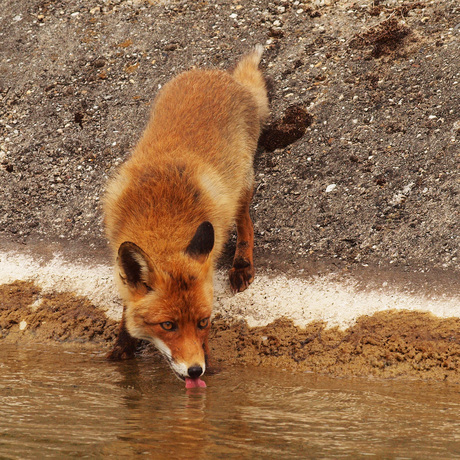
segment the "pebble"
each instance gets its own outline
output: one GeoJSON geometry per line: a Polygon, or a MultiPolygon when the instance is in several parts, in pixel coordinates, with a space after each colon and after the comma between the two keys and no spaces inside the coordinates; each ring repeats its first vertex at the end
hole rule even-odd
{"type": "Polygon", "coordinates": [[[332,184],[328,185],[326,189],[326,193],[329,193],[333,191],[337,186],[336,184],[332,184]]]}

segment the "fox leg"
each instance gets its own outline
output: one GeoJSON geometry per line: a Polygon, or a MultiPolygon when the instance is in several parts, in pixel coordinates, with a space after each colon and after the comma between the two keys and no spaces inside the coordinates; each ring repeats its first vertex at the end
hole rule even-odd
{"type": "Polygon", "coordinates": [[[206,373],[208,375],[212,375],[217,374],[221,372],[221,367],[215,360],[210,357],[210,350],[208,342],[208,337],[206,337],[204,342],[203,344],[203,348],[205,353],[206,373]]]}
{"type": "Polygon", "coordinates": [[[210,366],[210,350],[208,341],[208,337],[206,337],[204,341],[203,346],[205,357],[206,369],[208,370],[210,366]]]}
{"type": "Polygon", "coordinates": [[[245,192],[240,202],[240,207],[236,218],[237,232],[237,242],[233,265],[229,273],[230,282],[231,288],[234,293],[244,291],[254,279],[253,251],[254,241],[254,234],[252,221],[249,212],[249,207],[253,193],[252,189],[245,192]]]}
{"type": "Polygon", "coordinates": [[[138,339],[132,337],[129,333],[126,328],[125,319],[125,309],[124,309],[122,318],[119,329],[117,338],[114,347],[111,352],[107,355],[107,359],[112,360],[120,360],[133,358],[138,345],[138,339]]]}

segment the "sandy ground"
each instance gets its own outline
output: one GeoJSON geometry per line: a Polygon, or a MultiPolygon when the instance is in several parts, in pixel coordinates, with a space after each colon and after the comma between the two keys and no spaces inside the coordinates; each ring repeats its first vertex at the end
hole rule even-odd
{"type": "MultiPolygon", "coordinates": [[[[460,73],[460,9],[457,1],[256,1],[248,3],[235,1],[42,1],[18,2],[4,0],[0,14],[0,230],[1,333],[5,340],[29,338],[75,341],[93,340],[101,346],[110,345],[121,309],[113,288],[99,202],[107,179],[130,152],[146,122],[151,101],[159,87],[176,73],[194,66],[227,68],[258,42],[266,47],[262,66],[272,83],[272,117],[261,140],[255,163],[257,188],[252,208],[255,229],[258,278],[245,294],[229,296],[224,273],[217,277],[214,348],[217,358],[278,365],[277,359],[294,368],[340,374],[419,375],[429,378],[456,378],[460,287],[458,259],[460,217],[460,115],[458,93],[460,73]]],[[[226,270],[236,241],[233,234],[220,266],[226,270]]]]}

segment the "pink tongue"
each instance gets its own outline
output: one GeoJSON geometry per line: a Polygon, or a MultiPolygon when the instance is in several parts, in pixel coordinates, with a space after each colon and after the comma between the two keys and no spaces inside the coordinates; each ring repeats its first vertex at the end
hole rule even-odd
{"type": "Polygon", "coordinates": [[[188,378],[186,376],[185,381],[186,385],[186,389],[195,388],[200,388],[198,387],[204,388],[206,387],[206,383],[202,380],[199,378],[194,379],[188,378]]]}

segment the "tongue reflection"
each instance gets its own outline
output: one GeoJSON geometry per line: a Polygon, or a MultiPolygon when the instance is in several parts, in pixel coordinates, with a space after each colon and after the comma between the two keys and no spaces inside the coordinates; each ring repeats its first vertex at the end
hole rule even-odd
{"type": "Polygon", "coordinates": [[[206,383],[202,380],[199,378],[192,379],[187,377],[188,378],[185,378],[186,389],[195,388],[204,388],[206,387],[206,383]]]}

